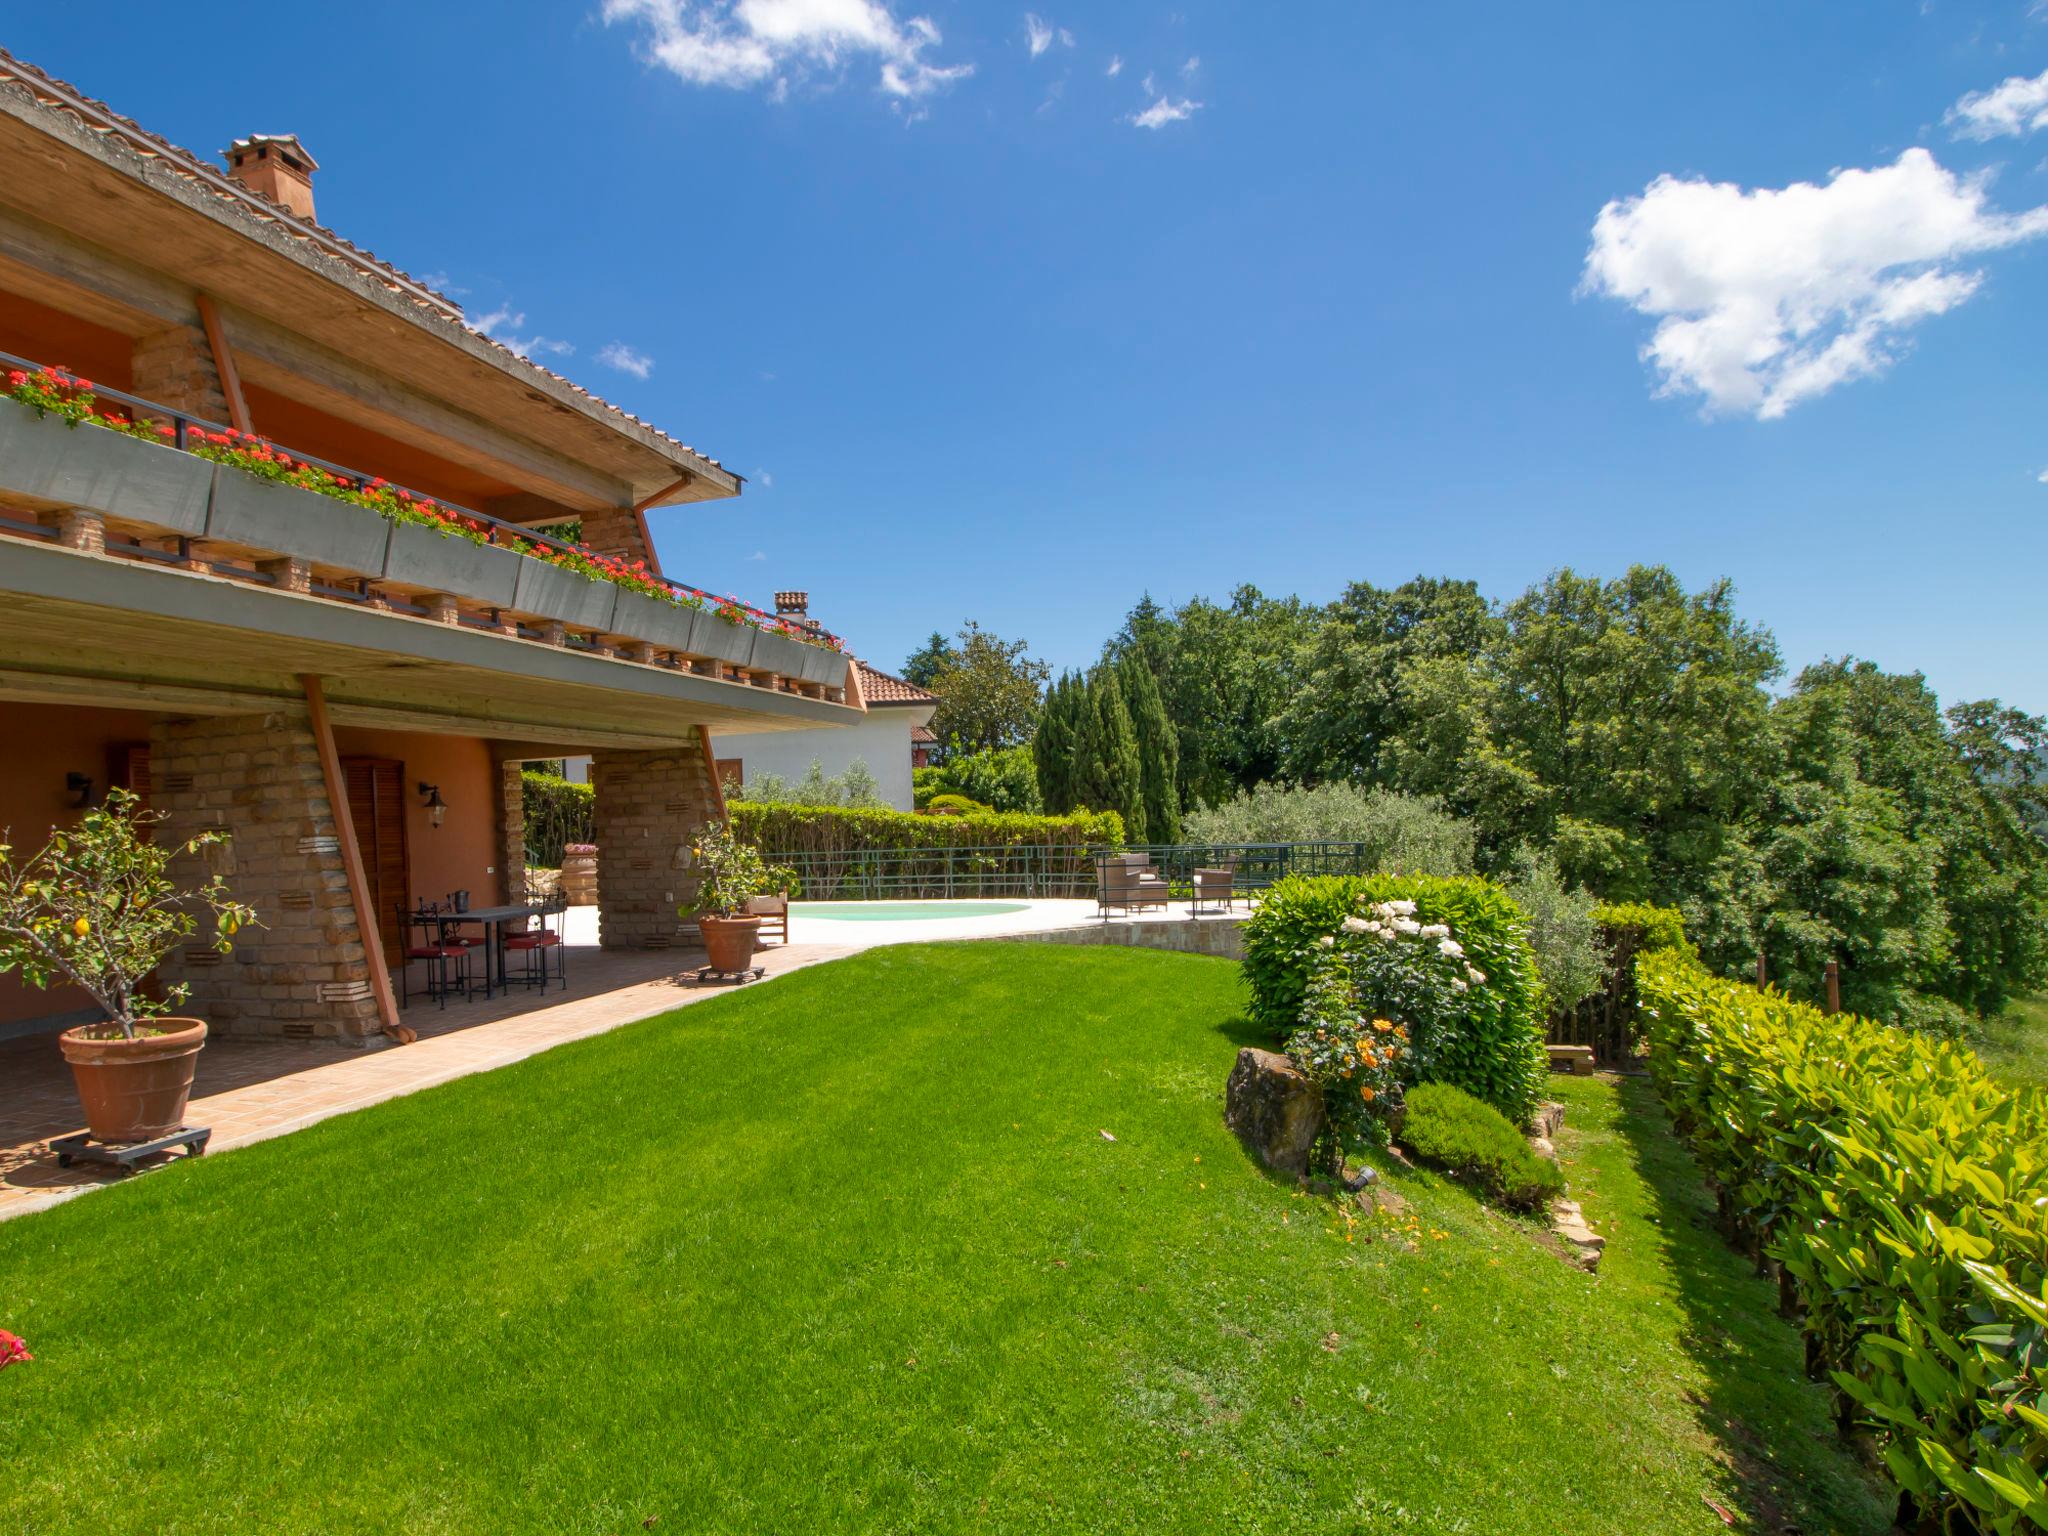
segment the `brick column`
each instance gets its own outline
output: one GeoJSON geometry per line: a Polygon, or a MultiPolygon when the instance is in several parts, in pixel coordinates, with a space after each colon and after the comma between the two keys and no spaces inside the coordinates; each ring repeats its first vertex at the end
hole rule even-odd
{"type": "Polygon", "coordinates": [[[628,507],[587,511],[582,514],[582,542],[599,553],[621,556],[629,561],[645,559],[651,568],[659,569],[654,553],[643,536],[641,519],[628,507]]]}
{"type": "Polygon", "coordinates": [[[494,796],[499,858],[498,865],[502,873],[504,901],[515,902],[523,899],[526,868],[524,846],[523,787],[522,771],[524,764],[516,759],[499,763],[499,773],[494,796]]]}
{"type": "MultiPolygon", "coordinates": [[[[355,1039],[376,1033],[380,1022],[333,818],[305,709],[299,705],[264,715],[162,721],[152,731],[150,804],[170,817],[157,836],[182,839],[209,827],[231,831],[232,842],[199,857],[224,874],[233,896],[253,907],[263,927],[245,929],[226,958],[205,947],[205,927],[191,945],[167,958],[159,974],[192,988],[185,1009],[222,1035],[274,1035],[355,1039]]],[[[198,870],[173,866],[180,881],[191,882],[198,870]]]]}
{"type": "Polygon", "coordinates": [[[672,943],[682,920],[677,909],[692,902],[699,881],[689,867],[689,845],[695,832],[714,818],[714,801],[702,753],[693,745],[670,750],[597,753],[592,758],[590,774],[593,787],[595,837],[598,848],[598,900],[602,946],[608,949],[666,948],[672,943]]]}
{"type": "Polygon", "coordinates": [[[177,326],[138,338],[134,345],[131,360],[132,392],[140,397],[220,423],[230,421],[229,407],[204,332],[196,327],[177,326]]]}

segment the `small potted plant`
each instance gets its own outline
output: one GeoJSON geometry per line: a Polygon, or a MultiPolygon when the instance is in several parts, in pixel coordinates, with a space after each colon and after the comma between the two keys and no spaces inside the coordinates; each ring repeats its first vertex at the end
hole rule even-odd
{"type": "Polygon", "coordinates": [[[723,972],[737,972],[750,967],[762,918],[745,910],[755,897],[775,893],[778,881],[756,848],[737,839],[726,821],[715,821],[701,830],[692,847],[693,864],[702,877],[693,907],[712,969],[723,972]]]}
{"type": "Polygon", "coordinates": [[[180,1129],[206,1027],[202,1020],[169,1016],[189,993],[183,985],[168,986],[155,998],[141,990],[166,955],[198,931],[200,907],[214,919],[213,948],[227,954],[237,930],[256,921],[252,909],[229,900],[223,876],[213,872],[192,891],[181,891],[169,872],[170,863],[227,841],[225,831],[205,831],[177,845],[152,843],[147,834],[165,815],[143,809],[135,793],[117,787],[73,829],[55,829],[41,851],[17,866],[8,843],[0,837],[0,975],[13,970],[38,988],[68,982],[86,991],[107,1015],[103,1022],[74,1027],[60,1035],[60,1047],[71,1064],[90,1132],[97,1141],[130,1144],[180,1129]]]}

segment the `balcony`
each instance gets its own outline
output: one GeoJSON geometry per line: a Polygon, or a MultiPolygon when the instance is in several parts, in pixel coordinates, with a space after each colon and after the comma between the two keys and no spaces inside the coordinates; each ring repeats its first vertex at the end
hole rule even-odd
{"type": "MultiPolygon", "coordinates": [[[[253,441],[138,397],[100,388],[89,399],[95,413],[115,426],[76,424],[0,397],[0,538],[67,549],[174,575],[205,578],[379,615],[414,619],[507,644],[504,667],[564,677],[560,665],[535,660],[535,650],[718,683],[721,713],[747,714],[743,693],[859,708],[846,656],[829,636],[797,638],[803,631],[756,609],[595,557],[581,546],[392,486],[379,478],[265,443],[258,448],[338,494],[282,483],[233,463],[253,441]]],[[[424,645],[415,625],[387,643],[413,653],[424,645]]],[[[817,723],[813,711],[797,710],[787,725],[817,723]]],[[[0,353],[0,369],[38,367],[0,353]]],[[[223,598],[222,609],[251,610],[223,598]]]]}

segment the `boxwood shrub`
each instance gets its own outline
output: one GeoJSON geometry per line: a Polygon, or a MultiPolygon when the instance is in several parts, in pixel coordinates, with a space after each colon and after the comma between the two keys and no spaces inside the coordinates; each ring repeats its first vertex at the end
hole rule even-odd
{"type": "Polygon", "coordinates": [[[1497,1110],[1448,1083],[1419,1084],[1408,1092],[1400,1142],[1419,1160],[1471,1184],[1493,1201],[1525,1209],[1535,1208],[1563,1191],[1563,1176],[1557,1163],[1534,1152],[1518,1129],[1497,1110]]]}
{"type": "Polygon", "coordinates": [[[1656,1084],[1741,1234],[1782,1266],[1786,1302],[1796,1304],[1812,1357],[1844,1394],[1844,1412],[1877,1435],[1886,1465],[1915,1505],[1909,1529],[1996,1532],[2048,1529],[2048,1125],[2048,1103],[2038,1090],[2006,1091],[1967,1048],[1849,1015],[1828,1015],[1776,993],[1713,977],[1680,949],[1645,954],[1636,968],[1656,1084]]]}
{"type": "Polygon", "coordinates": [[[1374,876],[1291,876],[1272,885],[1245,927],[1244,977],[1250,993],[1249,1015],[1255,1024],[1284,1040],[1301,1019],[1306,988],[1324,938],[1368,904],[1412,899],[1419,923],[1448,925],[1487,981],[1463,996],[1461,1017],[1435,1056],[1430,1075],[1453,1083],[1521,1123],[1532,1113],[1547,1069],[1543,1030],[1546,1007],[1522,912],[1503,889],[1482,877],[1374,876]]]}

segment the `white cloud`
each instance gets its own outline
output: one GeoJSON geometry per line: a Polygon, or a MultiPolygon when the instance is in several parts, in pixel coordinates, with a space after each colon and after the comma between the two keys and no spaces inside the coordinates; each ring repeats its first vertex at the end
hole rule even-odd
{"type": "Polygon", "coordinates": [[[745,88],[768,83],[779,98],[787,93],[788,72],[838,68],[849,59],[868,56],[879,64],[878,86],[898,99],[922,97],[972,73],[972,64],[941,66],[923,56],[942,41],[939,30],[927,16],[899,18],[886,0],[603,0],[605,23],[632,22],[644,28],[648,58],[691,84],[745,88]]]}
{"type": "Polygon", "coordinates": [[[522,337],[517,333],[527,325],[525,313],[513,311],[508,304],[470,323],[473,329],[519,354],[530,359],[539,354],[568,355],[575,351],[572,344],[538,334],[522,337]]]}
{"type": "Polygon", "coordinates": [[[1024,18],[1027,44],[1030,56],[1035,59],[1047,52],[1055,43],[1064,48],[1073,48],[1075,41],[1072,32],[1063,27],[1057,27],[1033,13],[1027,13],[1024,18]]]}
{"type": "Polygon", "coordinates": [[[774,481],[772,473],[764,470],[754,477],[756,484],[764,488],[772,488],[774,481]]]}
{"type": "Polygon", "coordinates": [[[1187,120],[1204,105],[1200,102],[1187,99],[1176,101],[1162,95],[1144,109],[1131,115],[1127,120],[1137,127],[1156,130],[1168,124],[1187,120]]]}
{"type": "Polygon", "coordinates": [[[1660,176],[1640,195],[1608,202],[1595,221],[1581,290],[1620,299],[1659,324],[1640,355],[1657,371],[1659,395],[1701,395],[1709,412],[1738,412],[1770,420],[1843,382],[1880,373],[1901,353],[1907,328],[1966,302],[1982,282],[1982,273],[1958,267],[1959,259],[2048,234],[2048,207],[2010,215],[1990,207],[1984,178],[1961,178],[1946,170],[1923,148],[1912,148],[1891,165],[1835,171],[1826,184],[1796,183],[1780,190],[1660,176]]]}
{"type": "Polygon", "coordinates": [[[1184,78],[1191,78],[1200,71],[1201,63],[1199,56],[1190,56],[1181,67],[1181,73],[1184,78]]]}
{"type": "Polygon", "coordinates": [[[2048,70],[2033,78],[2015,76],[1990,89],[1964,95],[1944,117],[1957,137],[1984,141],[2003,136],[2019,136],[2048,126],[2048,70]]]}
{"type": "Polygon", "coordinates": [[[1124,67],[1124,62],[1120,55],[1113,55],[1105,71],[1106,77],[1113,78],[1119,75],[1124,67]]]}
{"type": "Polygon", "coordinates": [[[596,355],[597,362],[645,381],[650,375],[654,367],[654,359],[623,342],[614,341],[606,344],[596,355]]]}
{"type": "Polygon", "coordinates": [[[2037,476],[2037,481],[2048,486],[2048,469],[2042,469],[2037,476]]]}
{"type": "Polygon", "coordinates": [[[765,551],[757,550],[744,558],[749,562],[765,562],[768,558],[765,551]]]}

